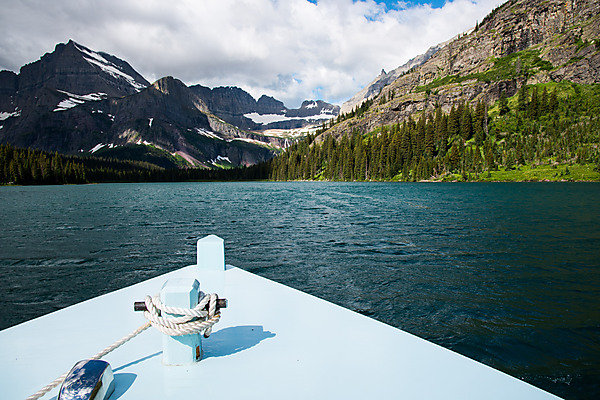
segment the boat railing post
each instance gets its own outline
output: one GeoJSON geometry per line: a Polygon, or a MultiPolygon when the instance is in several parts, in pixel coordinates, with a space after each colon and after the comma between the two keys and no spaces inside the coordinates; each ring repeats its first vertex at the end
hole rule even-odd
{"type": "MultiPolygon", "coordinates": [[[[163,364],[168,365],[187,365],[199,361],[202,356],[202,346],[201,337],[199,333],[179,336],[170,336],[163,333],[163,364]]],[[[200,283],[195,279],[184,278],[180,279],[170,279],[165,282],[160,292],[160,299],[163,304],[170,307],[189,308],[195,308],[198,304],[198,299],[200,288],[200,283]]],[[[165,314],[165,316],[176,317],[181,315],[165,314]]]]}

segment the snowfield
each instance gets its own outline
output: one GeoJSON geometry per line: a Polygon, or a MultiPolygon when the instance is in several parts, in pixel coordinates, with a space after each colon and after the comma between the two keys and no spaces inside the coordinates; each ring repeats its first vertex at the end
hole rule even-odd
{"type": "Polygon", "coordinates": [[[270,123],[286,121],[299,120],[313,121],[314,120],[330,119],[336,116],[331,113],[324,113],[323,109],[320,114],[312,116],[304,117],[289,117],[285,115],[279,114],[259,114],[255,112],[251,113],[244,114],[244,117],[251,119],[252,121],[256,123],[265,125],[270,123]]]}
{"type": "Polygon", "coordinates": [[[224,161],[230,164],[232,164],[232,163],[229,158],[229,157],[218,155],[215,159],[208,161],[212,164],[216,166],[220,164],[219,162],[222,161],[224,161]]]}

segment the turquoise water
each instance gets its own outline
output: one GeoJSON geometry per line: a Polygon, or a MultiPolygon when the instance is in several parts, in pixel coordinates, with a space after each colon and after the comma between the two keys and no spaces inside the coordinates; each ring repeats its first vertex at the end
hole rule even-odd
{"type": "Polygon", "coordinates": [[[195,241],[208,233],[225,238],[226,262],[320,297],[423,337],[568,399],[600,398],[600,184],[591,183],[475,183],[471,184],[349,183],[222,183],[116,184],[46,187],[0,187],[0,311],[0,329],[195,262],[195,241]]]}

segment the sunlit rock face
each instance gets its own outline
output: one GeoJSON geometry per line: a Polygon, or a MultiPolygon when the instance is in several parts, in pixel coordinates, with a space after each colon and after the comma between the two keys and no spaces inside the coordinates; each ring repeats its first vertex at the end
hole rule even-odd
{"type": "Polygon", "coordinates": [[[370,112],[359,119],[350,119],[338,125],[327,133],[338,137],[350,131],[369,132],[380,126],[403,121],[416,113],[431,112],[439,105],[446,113],[460,101],[474,104],[481,100],[489,105],[498,100],[502,92],[511,97],[522,85],[566,80],[587,84],[600,82],[600,2],[593,0],[570,1],[558,0],[516,0],[506,2],[491,13],[473,29],[448,42],[420,65],[389,82],[384,73],[373,82],[386,82],[376,94],[370,97],[373,101],[370,112]]]}

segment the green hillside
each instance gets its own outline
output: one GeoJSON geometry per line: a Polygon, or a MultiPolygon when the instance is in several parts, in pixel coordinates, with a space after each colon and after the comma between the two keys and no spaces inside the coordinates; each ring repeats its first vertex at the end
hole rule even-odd
{"type": "Polygon", "coordinates": [[[445,115],[439,107],[432,113],[425,113],[401,123],[384,126],[366,134],[354,132],[338,141],[329,135],[323,142],[317,143],[312,136],[297,144],[271,162],[271,180],[386,180],[409,181],[435,180],[440,181],[478,181],[600,180],[600,84],[582,85],[564,81],[560,83],[552,83],[524,86],[511,98],[502,97],[488,110],[482,101],[473,106],[460,102],[445,115]]]}

